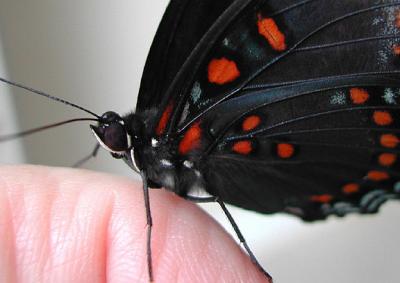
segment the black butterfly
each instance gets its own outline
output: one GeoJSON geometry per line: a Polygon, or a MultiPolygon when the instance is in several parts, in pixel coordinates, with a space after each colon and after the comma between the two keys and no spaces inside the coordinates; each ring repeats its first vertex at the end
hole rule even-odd
{"type": "MultiPolygon", "coordinates": [[[[171,0],[156,35],[145,67],[135,113],[122,116],[110,111],[97,118],[100,124],[91,127],[100,144],[116,158],[120,158],[142,175],[143,180],[150,235],[151,227],[148,187],[157,188],[163,187],[187,199],[195,201],[217,201],[224,210],[254,262],[259,266],[223,203],[228,203],[247,209],[263,213],[284,212],[298,216],[307,221],[324,219],[330,215],[343,216],[351,212],[375,213],[384,201],[400,197],[398,150],[400,141],[399,121],[400,85],[400,1],[380,0],[339,1],[335,0],[226,0],[212,1],[202,0],[171,0]],[[208,193],[212,197],[202,198],[194,196],[199,191],[208,193]]],[[[149,272],[151,278],[151,250],[148,246],[149,272]]]]}

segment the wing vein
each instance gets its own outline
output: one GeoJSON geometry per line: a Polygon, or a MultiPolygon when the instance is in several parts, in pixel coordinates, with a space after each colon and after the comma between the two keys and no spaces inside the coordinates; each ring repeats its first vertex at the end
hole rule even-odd
{"type": "MultiPolygon", "coordinates": [[[[377,5],[370,7],[353,11],[338,17],[325,23],[312,31],[307,35],[294,44],[291,49],[281,55],[276,57],[258,70],[247,79],[240,85],[232,91],[231,91],[214,102],[185,124],[181,128],[177,130],[178,134],[182,133],[188,127],[206,113],[222,102],[227,100],[247,86],[248,83],[252,81],[255,77],[265,70],[292,53],[299,46],[308,39],[312,38],[312,37],[326,28],[340,21],[348,18],[375,10],[400,4],[400,2],[395,2],[391,3],[388,3],[377,5]]],[[[184,90],[184,94],[180,100],[180,104],[182,104],[184,100],[189,94],[188,89],[191,84],[192,80],[185,86],[184,90]]],[[[175,112],[174,116],[171,120],[171,125],[175,125],[177,118],[176,119],[177,112],[175,112]]],[[[198,70],[199,65],[196,65],[195,72],[198,70]]]]}

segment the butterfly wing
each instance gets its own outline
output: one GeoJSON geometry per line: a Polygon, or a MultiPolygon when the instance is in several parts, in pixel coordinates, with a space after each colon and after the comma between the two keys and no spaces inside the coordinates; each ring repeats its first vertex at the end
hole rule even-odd
{"type": "Polygon", "coordinates": [[[312,1],[238,1],[228,7],[197,44],[161,99],[154,130],[158,138],[168,137],[172,141],[177,141],[177,157],[197,161],[205,177],[207,190],[225,201],[245,208],[267,213],[286,211],[308,220],[321,219],[332,213],[343,215],[351,211],[374,212],[384,200],[398,196],[397,182],[399,175],[396,165],[398,136],[399,54],[397,43],[399,39],[399,1],[312,1]]]}
{"type": "Polygon", "coordinates": [[[398,158],[398,145],[399,124],[394,120],[400,113],[398,96],[388,102],[389,94],[400,94],[400,90],[391,79],[380,81],[370,81],[368,85],[361,85],[354,81],[352,86],[337,87],[338,82],[331,86],[325,84],[323,89],[315,89],[315,82],[311,91],[304,85],[297,85],[295,97],[280,99],[266,104],[258,103],[256,99],[267,101],[272,92],[290,92],[289,87],[252,93],[218,105],[216,111],[207,118],[214,122],[209,124],[211,131],[222,133],[217,128],[224,127],[225,133],[217,137],[218,141],[208,148],[203,170],[209,183],[207,187],[210,193],[218,195],[227,202],[249,209],[267,213],[286,211],[300,216],[308,220],[323,219],[329,214],[344,215],[350,212],[370,213],[376,212],[380,204],[388,199],[398,198],[400,192],[397,183],[400,177],[398,158]],[[222,125],[218,115],[229,112],[233,114],[229,121],[236,121],[228,128],[222,125]]]}
{"type": "Polygon", "coordinates": [[[165,100],[165,93],[187,58],[203,35],[233,0],[206,1],[196,0],[172,0],[168,6],[160,24],[152,45],[144,70],[137,105],[137,111],[143,111],[154,107],[158,107],[163,98],[165,100]]]}

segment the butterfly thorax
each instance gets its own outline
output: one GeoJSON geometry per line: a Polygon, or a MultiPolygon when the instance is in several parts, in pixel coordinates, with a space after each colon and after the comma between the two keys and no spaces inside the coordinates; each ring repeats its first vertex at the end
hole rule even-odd
{"type": "Polygon", "coordinates": [[[172,191],[181,196],[185,196],[194,191],[204,191],[204,181],[197,164],[195,156],[186,156],[186,158],[181,158],[176,154],[177,148],[177,144],[174,138],[170,137],[161,139],[157,139],[156,137],[151,137],[149,142],[144,144],[140,151],[137,151],[136,157],[136,161],[148,177],[148,181],[152,186],[157,185],[166,189],[172,191]]]}
{"type": "Polygon", "coordinates": [[[112,154],[113,158],[122,159],[136,172],[144,172],[147,177],[150,187],[157,188],[163,187],[181,196],[185,196],[190,192],[194,190],[203,190],[204,182],[201,174],[194,159],[190,157],[182,159],[178,159],[176,154],[177,146],[174,137],[165,137],[161,138],[153,136],[148,131],[148,121],[143,121],[139,115],[131,113],[122,117],[114,112],[106,112],[101,118],[97,126],[91,126],[92,130],[100,145],[112,154]]]}

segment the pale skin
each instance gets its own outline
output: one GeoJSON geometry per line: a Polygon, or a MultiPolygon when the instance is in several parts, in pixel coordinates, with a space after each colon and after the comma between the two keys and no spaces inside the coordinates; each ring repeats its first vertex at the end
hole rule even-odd
{"type": "MultiPolygon", "coordinates": [[[[141,184],[125,178],[82,170],[33,166],[2,166],[0,172],[0,282],[122,282],[148,282],[146,259],[146,221],[141,184]]],[[[231,237],[211,218],[195,205],[163,190],[151,190],[150,195],[154,226],[152,241],[154,278],[155,282],[268,282],[231,237]]]]}

